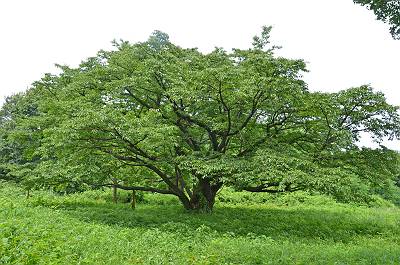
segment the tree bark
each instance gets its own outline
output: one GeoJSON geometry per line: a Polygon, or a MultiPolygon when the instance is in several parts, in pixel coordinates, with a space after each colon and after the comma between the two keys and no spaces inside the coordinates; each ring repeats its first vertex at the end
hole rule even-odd
{"type": "Polygon", "coordinates": [[[222,183],[220,182],[213,184],[208,180],[206,179],[200,179],[196,187],[194,188],[193,193],[190,199],[190,209],[196,211],[209,213],[212,212],[215,201],[216,195],[218,191],[222,186],[222,183]]]}

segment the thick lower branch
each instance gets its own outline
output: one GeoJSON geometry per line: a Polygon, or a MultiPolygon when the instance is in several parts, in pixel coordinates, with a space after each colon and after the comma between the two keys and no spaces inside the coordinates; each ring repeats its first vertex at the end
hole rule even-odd
{"type": "Polygon", "coordinates": [[[126,186],[118,184],[114,184],[110,183],[111,184],[105,184],[99,185],[97,186],[108,187],[114,187],[125,190],[139,191],[154,192],[152,193],[168,194],[177,195],[174,191],[161,189],[151,187],[133,186],[126,186]]]}

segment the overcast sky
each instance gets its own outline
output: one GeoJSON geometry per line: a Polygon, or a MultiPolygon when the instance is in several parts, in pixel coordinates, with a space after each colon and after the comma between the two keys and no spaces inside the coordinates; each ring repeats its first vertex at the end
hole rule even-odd
{"type": "MultiPolygon", "coordinates": [[[[311,90],[334,91],[370,83],[375,89],[385,93],[390,103],[400,105],[399,69],[400,57],[400,41],[394,41],[389,34],[388,26],[376,20],[374,14],[364,7],[353,4],[352,0],[248,0],[244,1],[226,0],[204,0],[200,1],[180,0],[149,0],[143,1],[121,0],[9,0],[0,1],[0,106],[6,96],[27,89],[33,81],[40,79],[45,72],[55,72],[54,63],[76,66],[85,58],[95,55],[99,49],[110,49],[112,40],[121,38],[132,42],[143,41],[156,29],[168,33],[172,42],[184,47],[197,47],[204,52],[210,51],[216,46],[228,49],[249,47],[253,36],[259,33],[262,25],[273,25],[272,42],[283,47],[278,54],[292,58],[303,58],[308,64],[309,73],[304,76],[311,90]]],[[[400,149],[399,143],[386,143],[391,148],[400,149]]]]}

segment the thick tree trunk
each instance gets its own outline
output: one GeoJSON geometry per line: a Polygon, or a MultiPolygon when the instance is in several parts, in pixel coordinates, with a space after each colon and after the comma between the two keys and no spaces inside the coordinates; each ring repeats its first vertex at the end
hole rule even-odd
{"type": "Polygon", "coordinates": [[[208,197],[208,199],[203,193],[199,192],[195,192],[192,197],[190,201],[190,209],[193,210],[201,212],[206,212],[204,213],[212,212],[215,201],[215,197],[213,198],[208,197]]]}
{"type": "Polygon", "coordinates": [[[191,197],[189,202],[189,206],[190,210],[193,210],[201,212],[212,212],[215,202],[216,195],[218,191],[222,186],[222,183],[211,184],[209,180],[204,179],[200,179],[198,185],[194,188],[193,193],[191,197]]]}

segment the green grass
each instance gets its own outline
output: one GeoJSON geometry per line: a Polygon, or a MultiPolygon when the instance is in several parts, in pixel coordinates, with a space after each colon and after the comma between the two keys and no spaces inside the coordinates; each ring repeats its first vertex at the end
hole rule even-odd
{"type": "Polygon", "coordinates": [[[130,209],[128,204],[112,204],[108,192],[94,191],[62,197],[46,192],[34,192],[32,199],[25,199],[23,191],[12,185],[2,183],[0,187],[0,264],[400,264],[400,209],[395,207],[368,208],[360,206],[339,204],[326,197],[301,194],[279,197],[264,195],[249,196],[245,193],[223,192],[213,214],[197,214],[185,212],[174,198],[156,195],[146,195],[143,202],[139,204],[136,210],[130,209]]]}

